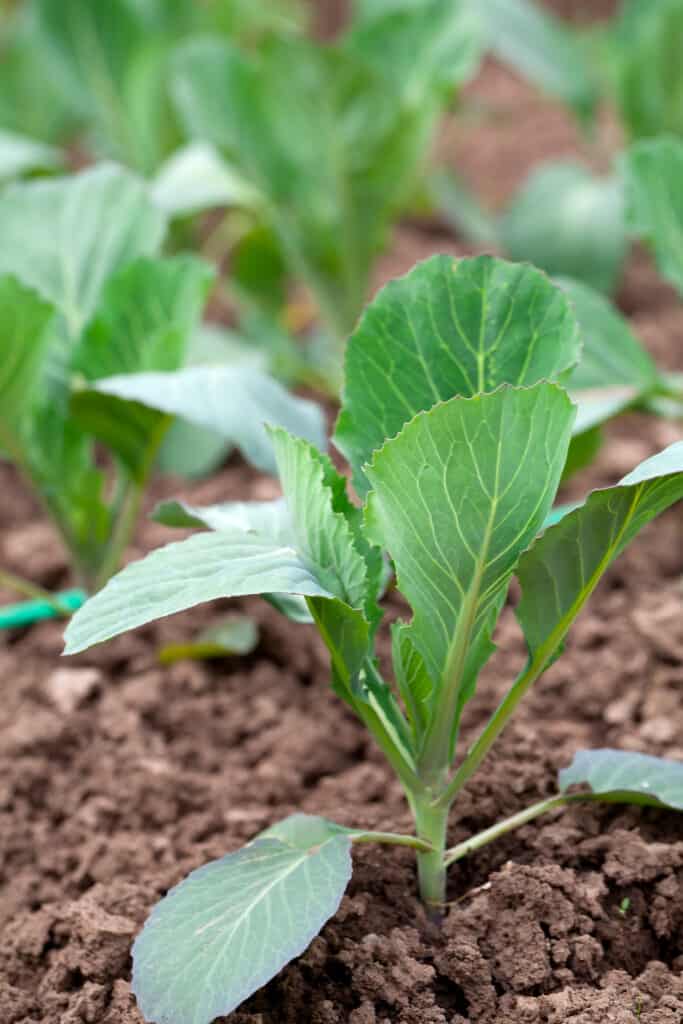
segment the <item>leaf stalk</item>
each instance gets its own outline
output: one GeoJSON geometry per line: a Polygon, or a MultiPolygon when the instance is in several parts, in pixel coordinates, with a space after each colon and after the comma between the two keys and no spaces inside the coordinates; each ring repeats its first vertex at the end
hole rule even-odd
{"type": "Polygon", "coordinates": [[[513,830],[520,827],[541,815],[580,799],[586,798],[584,794],[576,795],[558,795],[539,802],[499,822],[487,829],[463,841],[445,852],[444,864],[446,868],[473,852],[513,830]]]}
{"type": "Polygon", "coordinates": [[[410,847],[422,853],[432,853],[434,849],[432,845],[427,841],[416,836],[399,834],[379,831],[364,831],[358,835],[351,837],[353,842],[360,843],[368,843],[373,842],[410,847]]]}

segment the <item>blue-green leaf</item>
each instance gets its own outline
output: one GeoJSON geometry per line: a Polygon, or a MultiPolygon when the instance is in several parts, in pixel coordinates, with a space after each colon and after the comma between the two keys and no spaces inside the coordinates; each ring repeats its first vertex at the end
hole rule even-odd
{"type": "Polygon", "coordinates": [[[71,338],[76,339],[97,308],[105,283],[114,272],[139,257],[153,255],[158,251],[165,231],[165,217],[152,201],[143,183],[132,174],[113,165],[104,164],[69,177],[11,185],[0,195],[0,232],[3,242],[0,252],[0,272],[14,275],[58,308],[65,317],[71,338]]]}
{"type": "Polygon", "coordinates": [[[186,349],[195,330],[199,324],[208,293],[214,279],[214,271],[210,265],[192,256],[185,255],[167,259],[140,258],[129,263],[108,280],[103,290],[97,311],[73,355],[72,369],[90,381],[116,374],[174,370],[183,364],[186,349]]]}
{"type": "Polygon", "coordinates": [[[241,449],[246,458],[259,468],[272,473],[276,470],[271,443],[264,428],[266,423],[281,425],[321,447],[325,447],[325,430],[323,413],[318,404],[292,396],[277,381],[260,371],[246,367],[217,366],[213,367],[196,366],[169,373],[149,372],[113,376],[97,381],[92,387],[98,392],[142,404],[212,430],[241,449]]]}
{"type": "Polygon", "coordinates": [[[271,501],[239,502],[228,502],[205,506],[197,506],[178,500],[170,500],[162,502],[155,507],[152,518],[156,521],[170,527],[183,528],[206,528],[219,531],[236,529],[289,543],[295,542],[287,505],[284,499],[276,499],[271,501]]]}
{"type": "Polygon", "coordinates": [[[380,744],[412,771],[413,767],[407,725],[394,696],[377,671],[372,653],[372,637],[381,614],[376,602],[383,579],[383,565],[380,552],[369,545],[361,530],[359,510],[350,503],[346,494],[346,481],[336,471],[330,461],[305,442],[278,429],[271,430],[295,548],[320,582],[336,600],[308,596],[307,605],[331,655],[333,688],[364,718],[376,720],[387,739],[380,744]]]}
{"type": "Polygon", "coordinates": [[[348,515],[352,507],[343,500],[345,481],[334,469],[329,459],[318,452],[311,445],[280,428],[270,430],[289,518],[297,549],[309,565],[313,566],[317,577],[325,588],[353,609],[364,609],[369,588],[367,563],[348,515]]]}
{"type": "Polygon", "coordinates": [[[279,592],[332,598],[292,547],[275,544],[258,536],[235,531],[204,532],[156,550],[142,560],[130,564],[84,605],[70,621],[65,634],[65,653],[71,654],[151,621],[217,598],[279,592]]]}
{"type": "MultiPolygon", "coordinates": [[[[254,502],[229,502],[208,506],[194,506],[185,502],[172,500],[160,503],[154,510],[152,518],[165,525],[178,528],[207,528],[213,530],[239,530],[262,537],[263,539],[293,546],[295,539],[287,504],[283,498],[270,501],[254,502]]],[[[304,597],[293,594],[271,594],[263,593],[263,597],[290,620],[301,623],[312,623],[313,619],[304,597]]]]}
{"type": "MultiPolygon", "coordinates": [[[[160,5],[129,0],[109,0],[105,3],[92,3],[88,0],[64,0],[56,6],[49,0],[33,0],[31,7],[35,10],[54,68],[53,73],[71,100],[71,116],[76,126],[86,130],[98,153],[117,159],[146,173],[155,167],[168,149],[178,143],[178,133],[168,100],[166,78],[171,37],[169,20],[162,16],[160,5]]],[[[179,4],[175,2],[163,5],[178,12],[179,4]]]]}
{"type": "Polygon", "coordinates": [[[660,805],[683,810],[683,763],[633,752],[610,749],[582,750],[575,754],[572,764],[559,773],[560,790],[565,791],[572,785],[588,784],[592,792],[609,800],[660,805]]]}
{"type": "Polygon", "coordinates": [[[608,567],[644,526],[668,507],[683,497],[683,442],[677,442],[645,461],[613,487],[593,492],[584,503],[567,514],[555,525],[546,530],[522,557],[517,572],[522,588],[522,598],[517,609],[517,616],[526,636],[532,663],[540,671],[552,660],[571,625],[608,567]]]}
{"type": "Polygon", "coordinates": [[[429,723],[429,706],[434,687],[424,659],[415,646],[411,637],[409,626],[401,622],[392,623],[391,633],[392,641],[392,660],[397,684],[408,715],[416,747],[419,748],[424,733],[429,723]]]}
{"type": "Polygon", "coordinates": [[[449,93],[476,73],[483,50],[484,36],[480,19],[467,0],[451,0],[446,4],[439,0],[360,0],[354,6],[354,18],[343,42],[344,48],[365,60],[380,73],[394,93],[413,105],[428,104],[435,93],[449,93]]]}
{"type": "MultiPolygon", "coordinates": [[[[160,472],[192,478],[202,478],[214,471],[227,459],[232,448],[231,444],[214,431],[177,418],[171,425],[162,445],[157,461],[157,467],[160,472]]],[[[248,345],[242,337],[223,326],[205,321],[194,329],[185,357],[184,366],[248,366],[258,370],[266,370],[268,365],[268,355],[263,346],[248,345]]],[[[231,269],[234,277],[234,265],[231,269]]]]}
{"type": "Polygon", "coordinates": [[[155,907],[133,947],[133,988],[142,1012],[150,1024],[208,1024],[220,1015],[228,1014],[275,975],[285,964],[302,953],[327,920],[336,912],[351,875],[350,838],[345,831],[322,819],[298,815],[276,826],[243,848],[194,871],[155,907]]]}
{"type": "Polygon", "coordinates": [[[415,187],[441,106],[449,101],[453,85],[471,73],[479,59],[478,24],[464,0],[403,2],[374,11],[365,3],[349,29],[334,45],[323,47],[304,39],[272,39],[255,54],[248,54],[217,38],[191,40],[178,51],[174,64],[174,93],[179,112],[189,134],[218,146],[243,177],[265,198],[264,212],[291,269],[307,283],[334,335],[342,338],[353,328],[366,296],[372,265],[388,224],[415,187]]]}
{"type": "MultiPolygon", "coordinates": [[[[171,371],[182,365],[188,342],[199,321],[213,276],[211,267],[194,257],[184,256],[168,260],[139,259],[115,274],[106,284],[96,315],[86,329],[71,358],[71,372],[90,381],[112,374],[132,374],[145,371],[171,371]]],[[[77,386],[72,396],[70,412],[82,429],[99,440],[122,461],[133,478],[144,484],[160,442],[169,425],[169,418],[157,411],[86,386],[77,386]]]]}

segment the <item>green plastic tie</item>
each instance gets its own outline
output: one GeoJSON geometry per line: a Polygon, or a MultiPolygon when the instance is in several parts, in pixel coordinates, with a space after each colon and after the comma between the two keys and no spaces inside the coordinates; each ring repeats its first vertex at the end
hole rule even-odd
{"type": "MultiPolygon", "coordinates": [[[[46,601],[32,600],[4,606],[0,610],[0,629],[11,629],[25,627],[41,621],[60,617],[57,609],[46,601]]],[[[54,599],[70,613],[74,612],[84,604],[88,595],[82,589],[73,589],[55,594],[54,599]]]]}

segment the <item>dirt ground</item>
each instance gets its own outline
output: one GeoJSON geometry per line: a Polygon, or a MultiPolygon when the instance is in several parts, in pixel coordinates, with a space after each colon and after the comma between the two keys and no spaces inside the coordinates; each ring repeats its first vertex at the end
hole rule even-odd
{"type": "MultiPolygon", "coordinates": [[[[129,987],[130,943],[152,904],[188,870],[241,844],[295,808],[375,829],[409,830],[411,824],[401,792],[371,741],[330,691],[325,651],[312,628],[290,626],[263,602],[249,600],[237,603],[260,623],[261,643],[249,658],[160,668],[155,653],[161,643],[188,638],[217,611],[216,605],[166,620],[66,662],[60,661],[61,627],[50,622],[0,640],[0,1024],[141,1024],[129,987]]],[[[649,809],[580,807],[533,822],[451,871],[448,912],[441,930],[426,921],[415,895],[414,865],[410,852],[365,846],[354,851],[354,877],[339,911],[306,953],[229,1018],[231,1024],[664,1024],[683,1022],[683,816],[649,809]]],[[[581,747],[610,745],[683,759],[682,525],[680,507],[646,530],[611,571],[570,637],[567,653],[538,684],[481,774],[470,783],[453,812],[450,840],[457,841],[551,792],[557,771],[581,747]]],[[[524,127],[484,123],[448,144],[458,165],[495,202],[503,202],[538,157],[575,153],[581,144],[566,116],[492,64],[472,91],[476,96],[504,95],[524,110],[524,127]]],[[[0,465],[0,562],[53,587],[66,581],[64,562],[52,536],[9,468],[0,465]]],[[[651,350],[668,368],[682,369],[683,307],[640,251],[628,268],[618,300],[651,350]]],[[[640,460],[681,435],[676,426],[633,415],[613,427],[597,464],[572,484],[571,494],[614,481],[640,460]]],[[[524,649],[509,608],[505,610],[497,638],[499,647],[465,713],[463,745],[490,714],[523,661],[524,649]]],[[[191,486],[180,480],[159,481],[152,499],[180,494],[200,502],[270,497],[275,485],[235,460],[212,480],[191,486]]],[[[435,251],[465,251],[457,242],[405,225],[377,274],[380,281],[435,251]]],[[[168,530],[145,522],[131,556],[169,539],[168,530]]]]}

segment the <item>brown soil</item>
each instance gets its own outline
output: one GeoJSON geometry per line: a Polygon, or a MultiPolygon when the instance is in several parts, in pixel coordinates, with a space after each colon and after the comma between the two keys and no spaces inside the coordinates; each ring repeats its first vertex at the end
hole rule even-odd
{"type": "MultiPolygon", "coordinates": [[[[367,736],[330,692],[325,651],[311,627],[291,627],[257,599],[239,603],[260,622],[261,642],[252,656],[208,665],[183,662],[162,670],[154,657],[159,644],[190,636],[218,610],[205,607],[119,639],[69,662],[59,662],[61,627],[52,622],[0,639],[4,699],[0,708],[0,1023],[10,1024],[141,1024],[129,987],[129,945],[153,902],[192,867],[234,848],[295,808],[366,827],[407,831],[411,824],[399,788],[367,736]]],[[[582,807],[532,823],[458,866],[450,876],[450,908],[441,930],[426,921],[415,896],[414,863],[408,852],[363,846],[354,853],[355,874],[339,912],[306,952],[230,1018],[232,1024],[680,1024],[683,1018],[683,816],[650,810],[582,807]]],[[[581,747],[611,745],[683,759],[683,649],[681,512],[678,508],[647,529],[611,571],[571,635],[566,654],[541,681],[478,778],[469,785],[452,816],[453,843],[551,792],[557,770],[581,747]]],[[[51,586],[65,582],[64,562],[49,531],[7,467],[0,465],[0,562],[51,586]]],[[[661,362],[680,370],[680,307],[640,252],[627,273],[620,300],[661,362]]],[[[614,481],[637,461],[678,436],[674,426],[633,415],[615,426],[597,464],[572,490],[614,481]]],[[[524,660],[523,646],[508,608],[500,624],[497,652],[465,714],[464,745],[481,725],[524,660]]],[[[172,479],[158,483],[154,497],[183,493],[199,501],[269,497],[273,484],[234,461],[212,480],[193,487],[172,479]]],[[[536,131],[517,142],[521,154],[510,173],[491,146],[488,158],[470,154],[483,190],[506,195],[526,163],[555,149],[557,134],[536,131]]],[[[411,227],[402,229],[380,276],[399,271],[447,244],[411,227]]],[[[167,539],[168,532],[148,522],[142,527],[132,556],[167,539]]],[[[558,111],[546,104],[549,120],[555,125],[558,111]]]]}

